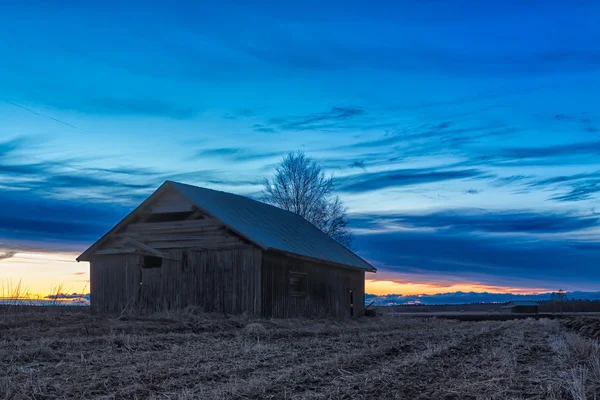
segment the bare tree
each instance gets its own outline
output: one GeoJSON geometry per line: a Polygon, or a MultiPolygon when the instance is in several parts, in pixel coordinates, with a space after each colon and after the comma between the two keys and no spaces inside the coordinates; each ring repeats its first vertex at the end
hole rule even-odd
{"type": "Polygon", "coordinates": [[[348,248],[352,246],[353,236],[347,226],[346,216],[347,210],[338,196],[334,195],[334,184],[332,175],[327,175],[322,165],[312,158],[300,151],[288,153],[277,167],[274,175],[271,180],[265,178],[263,182],[263,195],[266,202],[295,213],[303,217],[332,238],[348,248]]]}

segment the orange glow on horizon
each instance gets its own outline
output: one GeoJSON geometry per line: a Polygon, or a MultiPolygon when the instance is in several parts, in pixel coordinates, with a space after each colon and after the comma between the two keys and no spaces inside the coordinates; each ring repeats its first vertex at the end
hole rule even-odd
{"type": "Polygon", "coordinates": [[[20,252],[11,257],[0,260],[0,298],[16,297],[36,299],[59,292],[68,294],[75,293],[89,292],[89,263],[76,263],[75,258],[78,254],[65,252],[59,253],[20,252]]]}
{"type": "Polygon", "coordinates": [[[420,282],[400,282],[389,280],[379,280],[367,279],[365,282],[365,292],[370,294],[381,295],[391,294],[414,295],[428,295],[451,292],[480,292],[501,293],[524,294],[546,293],[552,290],[540,288],[525,288],[485,285],[473,282],[457,283],[446,285],[436,283],[420,282]]]}
{"type": "MultiPolygon", "coordinates": [[[[16,290],[21,297],[38,298],[57,293],[89,293],[89,266],[87,262],[78,263],[74,260],[78,254],[65,252],[59,253],[46,253],[25,252],[18,253],[11,257],[0,260],[0,298],[13,297],[16,290]]],[[[475,282],[447,283],[449,284],[429,282],[422,278],[409,281],[389,279],[366,279],[365,284],[366,293],[378,295],[394,294],[411,295],[428,295],[458,291],[467,292],[478,292],[528,294],[552,292],[550,288],[529,288],[486,285],[475,282]]]]}

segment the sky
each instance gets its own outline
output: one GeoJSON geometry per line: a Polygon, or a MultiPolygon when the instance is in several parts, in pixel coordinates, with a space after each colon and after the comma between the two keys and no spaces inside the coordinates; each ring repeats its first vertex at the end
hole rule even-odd
{"type": "Polygon", "coordinates": [[[367,293],[430,294],[460,291],[530,293],[556,290],[595,291],[600,288],[600,49],[600,3],[592,1],[479,2],[475,1],[265,1],[200,2],[111,1],[97,2],[47,1],[3,2],[0,21],[0,203],[0,293],[19,283],[33,293],[47,293],[58,287],[75,292],[87,290],[88,266],[73,259],[168,179],[259,198],[262,178],[269,177],[286,151],[301,150],[320,161],[335,177],[337,192],[347,206],[358,253],[379,269],[377,275],[367,274],[367,293]]]}

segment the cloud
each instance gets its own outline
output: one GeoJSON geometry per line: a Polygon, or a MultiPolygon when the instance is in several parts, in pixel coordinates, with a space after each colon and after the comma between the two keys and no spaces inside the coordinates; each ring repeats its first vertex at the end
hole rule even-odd
{"type": "MultiPolygon", "coordinates": [[[[596,267],[600,261],[600,249],[590,249],[584,252],[572,246],[578,241],[547,239],[525,240],[520,236],[505,235],[498,237],[485,236],[467,232],[469,228],[462,226],[458,232],[445,231],[437,232],[408,230],[371,234],[356,234],[356,243],[362,256],[377,266],[379,275],[388,274],[415,275],[432,277],[446,282],[450,279],[486,285],[516,287],[561,287],[568,290],[578,289],[585,290],[600,285],[600,275],[596,267]]],[[[533,230],[561,230],[566,229],[559,223],[557,228],[553,226],[536,228],[534,224],[533,230]]],[[[485,225],[484,229],[496,231],[501,230],[485,225]]],[[[508,226],[502,230],[521,228],[508,226]]],[[[532,229],[529,222],[527,229],[532,229]]]]}
{"type": "Polygon", "coordinates": [[[524,147],[506,148],[501,150],[499,156],[510,159],[539,158],[572,156],[585,155],[600,155],[600,141],[596,141],[592,142],[583,142],[541,147],[524,147]]]}
{"type": "MultiPolygon", "coordinates": [[[[568,143],[550,146],[508,147],[496,147],[492,148],[478,147],[460,147],[461,143],[453,142],[454,154],[466,158],[452,165],[454,167],[473,167],[484,166],[488,168],[543,167],[593,165],[598,164],[600,157],[600,141],[588,142],[568,143]]],[[[501,184],[513,184],[517,180],[526,179],[535,176],[527,175],[514,175],[506,178],[499,178],[496,183],[501,184]]],[[[448,143],[441,142],[433,145],[431,152],[438,148],[444,148],[448,143]]],[[[421,153],[427,149],[416,146],[411,146],[412,151],[421,153]]]]}
{"type": "Polygon", "coordinates": [[[584,200],[591,199],[595,194],[600,193],[600,179],[593,180],[583,180],[575,183],[571,185],[571,189],[569,192],[562,194],[558,194],[551,197],[551,199],[558,201],[564,202],[579,201],[584,200]]]}
{"type": "Polygon", "coordinates": [[[30,191],[6,191],[0,190],[0,202],[3,206],[0,210],[0,237],[8,238],[12,240],[37,241],[44,241],[87,242],[95,240],[127,214],[133,208],[113,204],[88,202],[75,200],[61,200],[42,196],[30,191]]]}
{"type": "Polygon", "coordinates": [[[9,156],[9,155],[14,153],[26,146],[29,143],[25,137],[18,137],[0,143],[0,160],[5,157],[9,156]]]}
{"type": "Polygon", "coordinates": [[[465,234],[478,232],[487,233],[510,233],[549,234],[573,232],[600,226],[600,216],[586,216],[563,213],[539,212],[523,210],[489,211],[478,209],[453,209],[426,213],[384,214],[357,214],[351,215],[351,225],[360,228],[372,229],[423,228],[432,228],[436,230],[454,234],[459,233],[465,234]]]}
{"type": "Polygon", "coordinates": [[[500,177],[496,178],[494,184],[497,186],[501,186],[510,185],[527,180],[534,178],[534,176],[532,175],[510,175],[512,176],[500,177]]]}
{"type": "Polygon", "coordinates": [[[40,248],[57,249],[72,246],[68,243],[88,243],[96,239],[122,218],[136,205],[155,190],[164,180],[160,173],[152,169],[135,167],[119,166],[112,168],[83,167],[78,165],[79,160],[54,160],[31,163],[23,163],[23,159],[27,159],[31,149],[30,141],[23,139],[17,139],[0,143],[0,205],[0,238],[14,242],[8,248],[18,251],[22,246],[36,250],[40,248]]]}
{"type": "MultiPolygon", "coordinates": [[[[6,235],[0,230],[0,251],[8,251],[18,253],[37,253],[60,254],[67,252],[76,253],[80,253],[86,249],[94,241],[99,238],[99,236],[89,240],[82,239],[74,240],[69,240],[43,237],[41,238],[31,238],[27,239],[27,235],[19,233],[12,238],[11,234],[6,235]]],[[[77,262],[73,259],[63,259],[59,261],[67,262],[77,262]]]]}
{"type": "Polygon", "coordinates": [[[254,124],[253,127],[252,127],[255,132],[268,133],[272,133],[276,132],[276,130],[270,127],[265,126],[261,124],[254,124]]]}
{"type": "Polygon", "coordinates": [[[228,156],[236,154],[241,152],[241,148],[215,148],[213,149],[208,149],[202,150],[197,153],[197,155],[199,158],[207,156],[209,157],[213,157],[228,156]]]}
{"type": "Polygon", "coordinates": [[[281,156],[286,153],[283,151],[264,151],[258,147],[256,148],[238,148],[222,147],[224,148],[204,149],[199,151],[195,158],[201,159],[205,157],[211,157],[230,160],[244,162],[242,161],[247,161],[267,159],[281,156]]]}
{"type": "Polygon", "coordinates": [[[457,163],[456,166],[481,165],[485,164],[473,157],[474,150],[471,145],[494,138],[508,137],[521,131],[517,128],[491,123],[482,124],[477,126],[470,126],[458,127],[458,121],[444,121],[440,123],[399,129],[393,129],[380,136],[371,135],[369,139],[343,145],[335,147],[349,152],[356,151],[369,151],[378,150],[390,154],[400,154],[404,157],[420,157],[441,154],[449,154],[467,158],[470,160],[457,163]]]}
{"type": "Polygon", "coordinates": [[[452,180],[467,179],[479,179],[491,176],[483,171],[472,169],[457,169],[427,168],[420,169],[400,169],[377,172],[365,173],[351,175],[335,179],[337,190],[344,192],[365,192],[378,190],[393,187],[399,187],[415,185],[452,180]]]}
{"type": "Polygon", "coordinates": [[[85,167],[85,160],[76,159],[54,160],[45,160],[32,163],[22,162],[30,158],[32,147],[30,140],[16,139],[11,141],[0,143],[0,190],[13,191],[28,191],[39,196],[87,199],[115,202],[126,202],[133,203],[140,200],[161,184],[165,180],[160,172],[150,168],[119,166],[111,168],[85,167]]]}
{"type": "Polygon", "coordinates": [[[3,260],[11,258],[17,253],[13,251],[4,251],[4,253],[2,254],[0,254],[0,261],[3,260]]]}
{"type": "Polygon", "coordinates": [[[348,121],[366,115],[366,110],[359,107],[331,107],[328,111],[316,113],[310,115],[292,116],[281,118],[273,118],[269,120],[270,125],[275,125],[282,130],[291,130],[295,131],[329,129],[338,128],[348,121]]]}
{"type": "Polygon", "coordinates": [[[366,171],[366,166],[364,161],[360,160],[359,161],[355,161],[352,163],[350,165],[351,168],[359,168],[365,171],[366,171]]]}
{"type": "Polygon", "coordinates": [[[72,168],[87,171],[91,171],[102,172],[112,174],[122,175],[139,176],[155,176],[161,174],[158,170],[150,168],[136,167],[128,167],[124,166],[111,168],[97,168],[95,167],[79,168],[71,166],[72,168]]]}
{"type": "Polygon", "coordinates": [[[561,191],[561,193],[555,194],[550,197],[551,200],[563,202],[577,201],[590,199],[596,194],[600,192],[600,171],[596,171],[569,175],[561,175],[543,179],[534,180],[530,180],[526,187],[533,189],[541,189],[546,190],[561,191]]]}

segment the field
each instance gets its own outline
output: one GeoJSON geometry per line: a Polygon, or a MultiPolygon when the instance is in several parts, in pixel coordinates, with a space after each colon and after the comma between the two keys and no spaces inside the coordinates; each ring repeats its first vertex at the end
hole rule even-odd
{"type": "Polygon", "coordinates": [[[96,398],[121,398],[190,399],[194,398],[291,399],[327,398],[332,399],[580,399],[600,397],[600,356],[596,340],[600,332],[600,320],[586,317],[557,320],[532,320],[465,322],[445,319],[380,316],[341,323],[327,320],[255,320],[242,317],[226,317],[189,312],[158,314],[147,316],[101,317],[79,312],[0,312],[0,398],[13,399],[96,398]]]}

